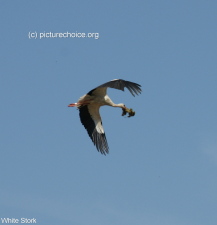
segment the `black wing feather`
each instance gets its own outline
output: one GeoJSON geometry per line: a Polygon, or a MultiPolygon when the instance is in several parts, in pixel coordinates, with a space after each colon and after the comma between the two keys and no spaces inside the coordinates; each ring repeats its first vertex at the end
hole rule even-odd
{"type": "Polygon", "coordinates": [[[96,147],[98,151],[105,155],[107,154],[105,153],[109,153],[109,149],[105,134],[106,133],[102,133],[102,134],[97,132],[95,124],[88,110],[88,106],[86,105],[79,108],[79,112],[81,122],[87,131],[89,136],[96,147]]]}
{"type": "MultiPolygon", "coordinates": [[[[140,89],[141,85],[138,84],[133,82],[127,81],[120,79],[115,79],[117,80],[113,80],[103,84],[97,87],[98,88],[108,87],[113,88],[124,91],[125,86],[130,92],[133,96],[140,94],[142,90],[140,89]]],[[[96,88],[92,90],[87,94],[90,94],[91,96],[91,94],[96,88]]]]}

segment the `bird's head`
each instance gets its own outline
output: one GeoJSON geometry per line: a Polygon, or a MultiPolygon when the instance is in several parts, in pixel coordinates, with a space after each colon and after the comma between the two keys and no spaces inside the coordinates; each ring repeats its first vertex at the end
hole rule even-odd
{"type": "Polygon", "coordinates": [[[117,104],[117,106],[123,109],[127,109],[126,108],[125,104],[121,103],[117,104]]]}

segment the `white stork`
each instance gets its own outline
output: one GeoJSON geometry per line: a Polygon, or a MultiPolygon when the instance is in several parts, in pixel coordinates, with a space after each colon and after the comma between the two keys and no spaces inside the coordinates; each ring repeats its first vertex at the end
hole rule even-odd
{"type": "MultiPolygon", "coordinates": [[[[81,122],[87,131],[90,137],[97,149],[99,151],[103,154],[109,153],[109,149],[104,130],[102,125],[102,121],[100,116],[99,109],[102,106],[106,105],[114,107],[120,107],[126,113],[122,115],[125,115],[129,111],[123,103],[117,104],[113,103],[107,94],[107,88],[113,88],[124,91],[125,86],[134,97],[142,91],[139,84],[124,80],[120,79],[116,79],[111,81],[110,81],[99,86],[89,92],[85,95],[79,98],[78,102],[76,103],[69,104],[68,107],[77,107],[80,112],[80,118],[81,122]]],[[[129,115],[130,117],[130,112],[129,115]]]]}

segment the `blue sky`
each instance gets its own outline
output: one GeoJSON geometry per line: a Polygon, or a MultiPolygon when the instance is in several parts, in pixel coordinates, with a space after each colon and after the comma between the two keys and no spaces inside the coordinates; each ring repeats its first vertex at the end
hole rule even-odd
{"type": "Polygon", "coordinates": [[[217,204],[217,103],[217,69],[216,65],[217,47],[216,13],[217,7],[216,1],[189,0],[185,1],[158,0],[138,1],[22,1],[1,1],[0,15],[1,31],[0,40],[1,44],[0,91],[1,110],[0,143],[1,155],[0,218],[36,218],[38,225],[84,225],[88,224],[101,225],[169,225],[214,225],[217,220],[216,210],[217,204]],[[111,153],[105,156],[98,153],[81,124],[77,109],[66,107],[70,103],[76,102],[78,98],[97,86],[116,78],[121,78],[141,84],[143,92],[140,96],[133,97],[129,92],[109,89],[109,94],[115,103],[123,103],[136,111],[136,116],[131,118],[122,118],[120,109],[105,106],[100,110],[111,153]],[[44,32],[67,33],[98,33],[100,38],[28,38],[29,32],[40,34],[44,32]]]}

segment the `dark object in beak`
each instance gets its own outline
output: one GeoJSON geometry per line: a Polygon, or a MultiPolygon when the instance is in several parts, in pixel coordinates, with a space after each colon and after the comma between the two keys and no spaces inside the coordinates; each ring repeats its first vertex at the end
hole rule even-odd
{"type": "Polygon", "coordinates": [[[126,108],[122,108],[122,116],[124,116],[128,113],[129,114],[128,117],[134,116],[135,115],[135,111],[132,110],[134,109],[129,108],[131,109],[126,108]]]}

